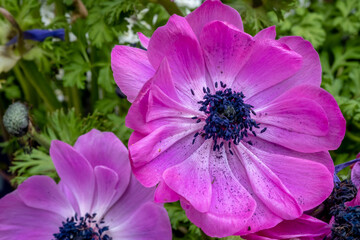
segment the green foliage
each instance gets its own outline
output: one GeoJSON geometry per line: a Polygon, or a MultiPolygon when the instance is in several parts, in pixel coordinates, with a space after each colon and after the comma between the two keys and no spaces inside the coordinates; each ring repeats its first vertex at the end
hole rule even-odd
{"type": "Polygon", "coordinates": [[[35,149],[28,150],[21,149],[16,152],[14,157],[13,164],[10,168],[10,172],[16,176],[12,180],[12,184],[17,185],[21,183],[29,177],[35,175],[46,175],[51,177],[57,180],[57,174],[54,166],[52,161],[50,157],[44,148],[35,149]]]}

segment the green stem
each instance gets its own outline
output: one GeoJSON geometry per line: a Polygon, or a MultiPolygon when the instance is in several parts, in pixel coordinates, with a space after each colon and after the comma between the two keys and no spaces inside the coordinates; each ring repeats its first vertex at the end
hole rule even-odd
{"type": "Polygon", "coordinates": [[[91,70],[92,74],[91,81],[91,109],[94,110],[95,108],[95,104],[96,102],[99,98],[98,76],[99,68],[95,66],[96,62],[96,59],[98,59],[98,52],[96,48],[97,47],[92,47],[91,50],[92,54],[90,55],[91,59],[91,70]]]}
{"type": "Polygon", "coordinates": [[[18,63],[20,67],[23,71],[25,75],[26,78],[34,88],[47,107],[50,111],[54,111],[56,109],[61,107],[61,105],[52,89],[47,79],[45,79],[44,75],[39,72],[35,63],[30,61],[20,60],[18,63]]]}
{"type": "Polygon", "coordinates": [[[70,91],[72,103],[72,105],[75,109],[75,113],[78,115],[81,115],[82,111],[81,99],[80,98],[80,93],[77,87],[76,86],[72,86],[74,87],[71,87],[70,91]]]}
{"type": "Polygon", "coordinates": [[[29,134],[31,138],[32,138],[42,146],[48,150],[50,149],[51,141],[47,138],[38,133],[32,125],[30,125],[29,128],[29,134]]]}
{"type": "Polygon", "coordinates": [[[36,97],[33,93],[33,88],[26,79],[21,71],[21,70],[17,64],[13,69],[15,75],[20,85],[25,96],[25,100],[29,103],[33,104],[37,103],[36,98],[36,97]]]}
{"type": "Polygon", "coordinates": [[[180,16],[183,16],[183,14],[176,4],[173,2],[169,0],[152,0],[152,2],[155,2],[163,6],[167,12],[168,12],[170,16],[174,14],[176,14],[180,16]]]}

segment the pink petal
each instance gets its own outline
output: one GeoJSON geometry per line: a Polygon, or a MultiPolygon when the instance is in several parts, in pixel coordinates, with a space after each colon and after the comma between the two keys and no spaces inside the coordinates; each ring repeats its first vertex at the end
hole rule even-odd
{"type": "Polygon", "coordinates": [[[51,144],[50,151],[50,155],[54,163],[57,172],[62,182],[74,196],[79,206],[80,211],[79,215],[85,215],[91,208],[93,202],[95,186],[95,179],[93,169],[89,162],[71,146],[63,142],[57,140],[53,140],[51,144]]]}
{"type": "Polygon", "coordinates": [[[331,232],[331,226],[328,224],[313,217],[304,214],[300,217],[294,220],[284,221],[279,224],[273,228],[264,230],[257,233],[244,236],[241,237],[248,240],[267,239],[275,240],[286,239],[298,239],[307,240],[311,239],[316,240],[321,240],[331,232]]]}
{"type": "Polygon", "coordinates": [[[232,25],[243,32],[243,26],[241,18],[238,12],[234,9],[224,4],[222,4],[220,0],[207,0],[198,8],[188,15],[187,14],[186,19],[189,23],[196,35],[199,36],[204,26],[210,22],[217,20],[225,22],[228,24],[232,25]]]}
{"type": "Polygon", "coordinates": [[[257,33],[254,38],[257,39],[270,39],[275,40],[276,36],[276,28],[275,26],[271,26],[269,27],[264,29],[257,33]]]}
{"type": "Polygon", "coordinates": [[[154,199],[154,201],[160,203],[175,202],[179,200],[180,200],[180,196],[174,191],[170,188],[169,188],[165,182],[166,181],[160,181],[160,182],[156,188],[154,199]]]}
{"type": "Polygon", "coordinates": [[[188,102],[195,104],[196,102],[191,92],[192,88],[196,96],[202,96],[202,90],[204,86],[206,86],[204,61],[201,49],[197,39],[187,21],[183,18],[176,15],[172,15],[166,25],[157,29],[154,33],[149,42],[148,53],[149,60],[155,69],[159,67],[165,56],[166,57],[172,72],[174,84],[181,99],[187,99],[188,102]]]}
{"type": "Polygon", "coordinates": [[[324,201],[331,193],[333,188],[333,174],[322,164],[313,161],[276,154],[271,154],[249,146],[250,151],[260,159],[280,180],[293,196],[304,211],[314,208],[324,201]]]}
{"type": "Polygon", "coordinates": [[[254,109],[257,115],[252,118],[258,123],[270,125],[269,129],[273,126],[299,133],[302,133],[315,136],[326,136],[329,130],[328,121],[325,110],[317,103],[312,100],[304,98],[294,98],[292,99],[283,99],[283,101],[278,101],[268,105],[260,110],[254,109]]]}
{"type": "MultiPolygon", "coordinates": [[[[197,138],[194,144],[191,144],[194,138],[194,133],[190,133],[182,138],[179,138],[175,144],[174,144],[166,150],[162,151],[156,158],[152,159],[148,163],[138,167],[133,167],[133,172],[137,178],[144,186],[149,187],[155,186],[158,182],[162,181],[162,175],[165,170],[170,167],[180,163],[186,159],[197,149],[201,146],[204,141],[204,138],[197,138]]],[[[142,138],[140,134],[135,131],[131,136],[129,141],[130,155],[132,154],[131,146],[142,138]]]]}
{"type": "MultiPolygon", "coordinates": [[[[128,182],[129,184],[130,176],[126,183],[122,183],[119,179],[118,174],[113,170],[103,166],[96,166],[94,170],[96,181],[96,189],[92,211],[96,213],[100,219],[102,218],[104,213],[109,209],[114,202],[116,202],[123,193],[127,187],[128,182]]],[[[130,172],[130,169],[124,173],[130,172]]]]}
{"type": "Polygon", "coordinates": [[[181,103],[185,102],[180,100],[175,87],[168,63],[167,59],[165,57],[153,78],[149,81],[152,81],[152,85],[150,87],[150,91],[148,105],[148,110],[146,114],[146,120],[147,122],[166,117],[172,117],[191,118],[199,115],[198,107],[194,107],[193,105],[186,106],[181,103]]]}
{"type": "Polygon", "coordinates": [[[207,235],[215,237],[223,237],[231,235],[240,229],[248,227],[247,221],[254,213],[256,206],[256,202],[250,194],[236,178],[230,168],[225,151],[213,151],[211,150],[209,160],[209,172],[212,179],[211,183],[212,187],[212,196],[210,208],[207,212],[202,213],[194,207],[184,198],[181,203],[188,217],[193,223],[201,228],[207,235]]]}
{"type": "Polygon", "coordinates": [[[146,188],[137,181],[133,175],[128,186],[128,187],[124,193],[118,201],[110,208],[106,214],[104,219],[105,223],[109,225],[110,230],[116,228],[136,213],[137,211],[142,205],[153,201],[154,193],[154,188],[146,188]]]}
{"type": "Polygon", "coordinates": [[[360,187],[360,164],[358,161],[353,167],[351,171],[351,180],[355,186],[359,189],[360,187]]]}
{"type": "Polygon", "coordinates": [[[167,185],[174,191],[178,194],[184,196],[189,201],[191,205],[199,211],[204,212],[208,211],[211,203],[212,189],[211,182],[212,180],[208,169],[209,165],[209,159],[210,151],[213,151],[211,147],[212,143],[209,141],[205,141],[203,145],[199,148],[183,162],[168,169],[163,172],[163,177],[167,185]]]}
{"type": "Polygon", "coordinates": [[[139,39],[142,46],[147,49],[148,47],[149,42],[150,38],[146,37],[143,33],[139,32],[137,33],[139,38],[139,39]]]}
{"type": "Polygon", "coordinates": [[[332,95],[320,88],[309,85],[304,85],[296,87],[277,98],[273,103],[293,99],[309,99],[314,101],[322,107],[328,118],[328,133],[324,136],[316,136],[303,133],[300,133],[277,127],[272,125],[263,124],[262,128],[267,126],[267,130],[263,133],[257,136],[266,140],[300,152],[317,152],[337,149],[341,143],[344,136],[346,123],[336,102],[332,95]],[[291,141],[287,140],[291,138],[291,141]]]}
{"type": "Polygon", "coordinates": [[[227,155],[229,166],[237,180],[249,193],[256,202],[256,208],[251,218],[247,219],[242,228],[235,229],[237,231],[236,235],[240,235],[247,234],[261,230],[273,227],[277,224],[283,220],[283,219],[276,215],[270,208],[265,205],[262,201],[255,193],[253,189],[245,168],[239,157],[235,154],[233,155],[229,154],[227,155]]]}
{"type": "Polygon", "coordinates": [[[149,79],[154,75],[155,71],[151,65],[148,60],[147,53],[145,50],[143,50],[126,46],[115,46],[112,51],[111,56],[111,65],[115,81],[121,90],[127,97],[130,102],[133,102],[145,82],[149,79]]]}
{"type": "MultiPolygon", "coordinates": [[[[115,199],[121,195],[126,188],[130,181],[131,169],[128,155],[128,151],[124,144],[120,141],[116,135],[111,132],[101,132],[95,129],[79,137],[76,142],[74,146],[77,152],[81,153],[88,161],[92,166],[92,168],[96,168],[98,166],[103,166],[116,173],[116,183],[108,183],[111,184],[116,184],[118,181],[119,183],[116,188],[117,195],[116,193],[115,199]]],[[[97,179],[100,176],[96,176],[97,179]]]]}
{"type": "Polygon", "coordinates": [[[210,73],[213,83],[218,82],[219,86],[221,81],[230,86],[242,67],[246,62],[249,56],[254,42],[251,36],[239,30],[233,28],[227,25],[223,22],[216,21],[205,25],[200,36],[200,43],[203,49],[206,62],[207,68],[210,73]]]}
{"type": "Polygon", "coordinates": [[[329,171],[329,172],[333,174],[335,169],[333,161],[328,151],[317,152],[313,153],[304,153],[292,150],[271,142],[266,141],[258,137],[250,136],[246,139],[253,143],[253,147],[260,149],[262,151],[268,152],[270,154],[278,154],[291,157],[303,159],[312,161],[317,162],[324,165],[329,171]]]}
{"type": "Polygon", "coordinates": [[[260,160],[261,158],[256,155],[249,149],[242,145],[238,145],[235,152],[243,164],[252,187],[254,192],[268,208],[281,218],[286,219],[293,219],[298,217],[302,214],[302,210],[296,200],[277,175],[273,172],[260,160]]]}
{"type": "MultiPolygon", "coordinates": [[[[178,144],[177,142],[190,134],[194,135],[197,130],[199,130],[199,126],[195,123],[191,122],[187,122],[177,121],[177,125],[175,122],[157,128],[153,130],[153,132],[144,137],[139,141],[128,146],[131,155],[132,163],[134,167],[138,167],[143,165],[149,162],[160,155],[174,144],[178,144]]],[[[191,140],[189,143],[191,144],[191,140]]]]}
{"type": "Polygon", "coordinates": [[[162,206],[154,204],[155,203],[148,202],[138,208],[131,218],[126,220],[125,222],[121,222],[122,225],[117,228],[111,230],[111,234],[114,239],[135,240],[171,240],[172,236],[171,227],[167,212],[162,206]]]}
{"type": "Polygon", "coordinates": [[[274,99],[283,93],[289,90],[294,87],[301,85],[311,85],[315,86],[320,87],[321,79],[321,66],[319,56],[318,54],[311,44],[311,43],[298,36],[292,36],[288,37],[284,37],[276,41],[285,44],[294,51],[302,56],[302,64],[301,69],[287,79],[259,93],[248,100],[249,103],[257,107],[261,107],[274,99]]]}
{"type": "Polygon", "coordinates": [[[259,108],[259,105],[255,105],[248,99],[260,92],[281,82],[294,75],[302,66],[302,56],[288,48],[286,45],[269,39],[258,39],[253,45],[251,54],[245,64],[240,71],[233,83],[232,88],[244,93],[248,102],[254,106],[259,108]]]}
{"type": "Polygon", "coordinates": [[[64,195],[59,189],[54,180],[47,176],[32,176],[20,184],[17,191],[18,195],[25,204],[30,207],[52,212],[61,216],[65,219],[74,215],[75,213],[71,205],[64,195]]]}
{"type": "Polygon", "coordinates": [[[66,219],[53,212],[30,207],[24,204],[16,191],[9,194],[0,200],[0,240],[14,240],[25,239],[30,240],[49,239],[53,239],[53,234],[59,232],[59,227],[63,225],[60,223],[66,219]]]}

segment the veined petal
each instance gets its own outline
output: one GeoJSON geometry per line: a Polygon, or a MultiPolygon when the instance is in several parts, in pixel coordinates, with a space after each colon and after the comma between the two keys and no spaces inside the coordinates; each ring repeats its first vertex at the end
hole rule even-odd
{"type": "Polygon", "coordinates": [[[302,216],[294,220],[284,221],[279,224],[273,228],[264,230],[253,234],[242,236],[244,239],[251,240],[258,240],[267,239],[271,240],[292,239],[311,240],[322,240],[326,236],[331,233],[331,226],[328,224],[313,217],[303,214],[302,216]]]}
{"type": "Polygon", "coordinates": [[[205,25],[211,22],[216,20],[221,21],[233,26],[238,29],[242,31],[243,27],[242,21],[239,13],[234,9],[224,4],[222,4],[220,0],[207,0],[198,8],[188,15],[186,16],[186,20],[188,21],[194,32],[198,36],[200,36],[202,30],[205,25]]]}
{"type": "MultiPolygon", "coordinates": [[[[71,146],[63,142],[57,140],[53,140],[51,144],[50,151],[50,155],[53,161],[58,174],[60,178],[62,183],[69,189],[75,198],[77,202],[80,211],[79,215],[84,215],[89,212],[92,206],[94,196],[95,184],[95,179],[93,169],[88,161],[71,146]]],[[[76,209],[76,206],[73,207],[76,209]]]]}
{"type": "Polygon", "coordinates": [[[73,216],[75,212],[70,203],[59,189],[54,180],[47,176],[32,176],[19,185],[17,192],[20,199],[30,208],[34,208],[52,212],[60,216],[64,219],[70,216],[73,216]]]}
{"type": "Polygon", "coordinates": [[[280,95],[294,87],[301,85],[312,85],[320,88],[321,78],[321,66],[319,56],[318,54],[309,41],[307,41],[300,37],[296,36],[290,36],[286,37],[280,38],[277,42],[284,44],[297,53],[302,56],[302,63],[301,67],[295,74],[291,76],[287,79],[265,90],[260,92],[249,99],[248,100],[249,103],[257,107],[260,107],[270,102],[276,98],[280,95]]]}
{"type": "Polygon", "coordinates": [[[158,28],[154,33],[150,40],[148,50],[148,56],[151,63],[156,70],[159,67],[164,58],[166,57],[170,67],[175,87],[178,91],[178,94],[184,103],[187,103],[192,106],[197,102],[191,92],[191,88],[196,96],[201,96],[202,88],[206,86],[204,61],[201,49],[197,39],[187,21],[183,18],[173,14],[165,26],[158,28]]]}
{"type": "Polygon", "coordinates": [[[181,163],[172,167],[168,168],[163,174],[164,180],[169,187],[178,194],[183,196],[187,196],[187,201],[189,201],[191,205],[199,211],[204,212],[208,211],[211,203],[212,193],[212,180],[209,171],[209,155],[212,150],[211,143],[207,142],[203,142],[205,143],[200,147],[191,155],[185,160],[181,163]]]}
{"type": "Polygon", "coordinates": [[[327,116],[325,110],[319,104],[312,100],[307,98],[294,98],[292,99],[283,99],[283,101],[278,101],[268,105],[261,109],[254,109],[256,116],[252,116],[254,120],[259,123],[263,123],[269,125],[269,129],[274,126],[288,130],[294,132],[302,133],[315,136],[326,136],[329,131],[329,125],[327,116]]]}
{"type": "Polygon", "coordinates": [[[61,225],[61,222],[65,220],[64,218],[54,212],[30,207],[24,204],[16,191],[7,195],[0,200],[0,240],[13,240],[26,239],[30,240],[49,239],[53,238],[53,233],[56,233],[61,225]]]}
{"type": "MultiPolygon", "coordinates": [[[[289,48],[284,44],[268,39],[257,39],[253,45],[251,54],[237,76],[231,87],[239,91],[242,91],[248,99],[260,92],[281,82],[294,75],[302,67],[302,56],[289,48]]],[[[248,102],[256,107],[259,106],[248,102]]]]}
{"type": "Polygon", "coordinates": [[[139,32],[137,33],[139,38],[139,39],[142,46],[147,49],[148,47],[149,42],[150,38],[146,37],[143,33],[139,32]]]}
{"type": "Polygon", "coordinates": [[[213,81],[212,88],[215,82],[220,83],[221,81],[230,86],[239,72],[250,56],[251,50],[254,43],[253,38],[249,35],[224,23],[225,22],[215,21],[204,26],[200,36],[200,43],[203,49],[207,68],[213,81]]]}
{"type": "Polygon", "coordinates": [[[308,152],[306,153],[325,151],[338,148],[345,134],[345,126],[346,124],[341,112],[334,98],[326,91],[320,88],[309,85],[304,85],[296,87],[282,95],[273,101],[274,104],[285,100],[289,101],[293,99],[309,99],[315,102],[322,107],[328,120],[328,128],[329,130],[327,134],[323,136],[315,136],[304,133],[300,133],[272,125],[265,124],[261,127],[265,127],[268,129],[263,133],[257,136],[266,140],[300,152],[308,152]],[[287,140],[291,138],[291,142],[287,140]]]}
{"type": "Polygon", "coordinates": [[[276,174],[269,169],[259,158],[260,157],[256,155],[244,146],[239,144],[236,148],[236,153],[239,158],[242,162],[246,171],[253,190],[254,192],[268,208],[281,218],[286,219],[294,219],[298,217],[302,214],[302,210],[298,203],[291,193],[286,187],[276,174]]]}
{"type": "Polygon", "coordinates": [[[143,50],[126,46],[115,46],[111,54],[111,65],[115,81],[121,90],[127,97],[130,102],[133,102],[140,90],[148,79],[149,79],[154,75],[155,71],[148,59],[146,50],[143,50]]]}

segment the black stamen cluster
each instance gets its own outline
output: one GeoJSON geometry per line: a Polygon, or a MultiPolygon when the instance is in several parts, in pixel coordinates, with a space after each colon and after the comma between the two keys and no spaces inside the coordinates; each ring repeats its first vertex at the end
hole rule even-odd
{"type": "MultiPolygon", "coordinates": [[[[237,145],[246,137],[248,137],[248,132],[251,132],[256,137],[255,128],[260,128],[258,123],[251,118],[251,114],[256,115],[256,114],[253,110],[253,106],[244,102],[245,97],[243,93],[234,91],[230,88],[217,91],[212,95],[209,88],[203,88],[204,95],[203,100],[198,102],[201,106],[199,110],[203,112],[208,116],[205,121],[206,123],[201,133],[195,133],[193,143],[194,143],[197,136],[201,135],[206,139],[213,139],[215,143],[212,150],[218,150],[223,146],[224,142],[218,143],[221,139],[229,142],[229,149],[231,146],[231,142],[237,145]]],[[[227,86],[220,81],[221,88],[225,88],[227,86]]],[[[202,121],[196,117],[192,117],[197,120],[197,124],[202,121]]],[[[260,132],[263,132],[267,129],[265,128],[260,132]]],[[[229,153],[233,154],[231,149],[229,153]]],[[[247,142],[252,145],[251,141],[247,142]]],[[[217,82],[214,86],[217,87],[217,82]]]]}
{"type": "Polygon", "coordinates": [[[332,208],[343,203],[353,200],[356,196],[358,191],[356,187],[352,182],[351,180],[345,180],[343,181],[335,184],[333,191],[329,197],[326,201],[326,205],[330,208],[332,208]]]}
{"type": "Polygon", "coordinates": [[[60,233],[53,234],[56,240],[111,240],[113,239],[106,234],[104,235],[102,234],[106,231],[109,230],[109,226],[101,227],[100,225],[105,223],[102,219],[99,224],[94,219],[96,214],[89,215],[88,213],[83,217],[78,218],[77,214],[73,217],[67,219],[66,222],[62,222],[63,226],[59,228],[60,233]],[[89,225],[95,225],[95,228],[94,228],[89,225]]]}
{"type": "Polygon", "coordinates": [[[337,208],[333,208],[330,213],[334,216],[335,221],[332,227],[332,240],[351,240],[360,239],[360,206],[351,207],[347,207],[343,204],[337,206],[337,208]]]}

